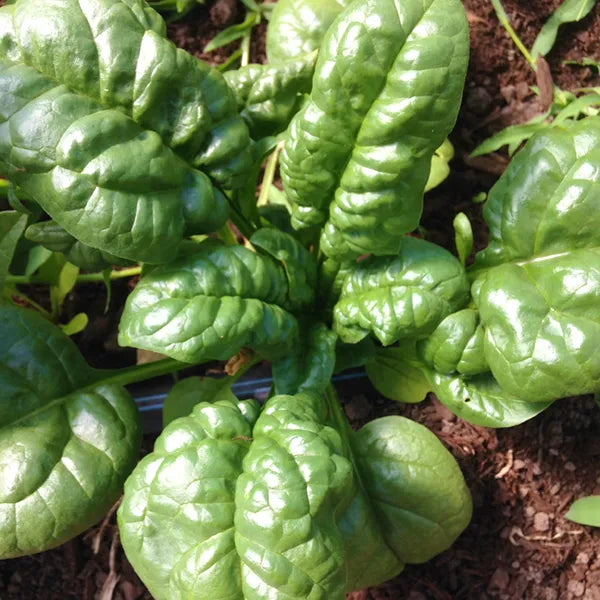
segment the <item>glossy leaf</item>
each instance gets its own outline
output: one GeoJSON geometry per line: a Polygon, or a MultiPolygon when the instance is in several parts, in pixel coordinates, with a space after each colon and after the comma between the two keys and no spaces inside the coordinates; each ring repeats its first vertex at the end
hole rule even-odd
{"type": "Polygon", "coordinates": [[[539,55],[544,56],[551,50],[557,38],[559,27],[563,24],[580,21],[592,10],[597,0],[564,0],[560,6],[554,11],[537,36],[531,51],[531,55],[535,58],[539,55]]]}
{"type": "Polygon", "coordinates": [[[15,211],[2,211],[0,214],[0,290],[3,290],[5,279],[9,272],[9,268],[18,242],[25,228],[27,221],[27,216],[15,211]]]}
{"type": "Polygon", "coordinates": [[[0,385],[3,395],[0,407],[0,558],[26,555],[55,547],[88,528],[103,516],[120,494],[123,481],[135,464],[141,436],[137,411],[134,403],[124,388],[114,385],[93,385],[94,375],[73,343],[58,329],[35,312],[4,305],[0,310],[0,385]]]}
{"type": "Polygon", "coordinates": [[[475,296],[485,334],[484,343],[485,357],[496,380],[507,393],[529,401],[549,401],[565,396],[594,392],[600,389],[600,358],[596,350],[600,337],[600,316],[598,298],[600,291],[600,243],[596,202],[600,179],[600,118],[586,118],[566,130],[557,128],[535,136],[515,158],[506,172],[490,192],[484,215],[490,227],[490,241],[488,247],[476,256],[473,275],[476,280],[475,296]]]}
{"type": "Polygon", "coordinates": [[[274,65],[278,65],[318,49],[328,28],[343,9],[350,4],[351,0],[278,0],[272,12],[267,31],[266,48],[268,63],[274,65]]]}
{"type": "Polygon", "coordinates": [[[176,383],[167,395],[163,407],[163,428],[176,419],[188,416],[193,410],[196,405],[205,402],[235,401],[235,397],[231,391],[232,377],[215,378],[207,377],[188,377],[176,383]]]}
{"type": "Polygon", "coordinates": [[[551,402],[529,402],[502,389],[490,373],[485,373],[469,378],[465,378],[458,375],[444,375],[428,371],[431,388],[442,404],[446,405],[453,413],[470,423],[481,426],[499,428],[508,427],[518,425],[534,417],[550,406],[551,402]]]}
{"type": "Polygon", "coordinates": [[[471,496],[455,460],[435,436],[423,426],[402,417],[390,416],[370,422],[357,432],[349,434],[355,474],[352,500],[339,522],[345,544],[348,576],[347,590],[353,590],[379,584],[399,573],[405,563],[423,563],[449,547],[470,521],[472,509],[471,496]]]}
{"type": "Polygon", "coordinates": [[[356,343],[372,332],[385,346],[405,338],[422,338],[431,333],[444,317],[461,308],[468,302],[468,283],[464,269],[453,256],[441,247],[419,239],[406,237],[399,255],[394,257],[376,257],[365,259],[354,265],[344,280],[340,298],[334,309],[334,328],[343,342],[356,343]]]}
{"type": "Polygon", "coordinates": [[[285,62],[277,66],[263,65],[248,65],[236,71],[225,72],[225,79],[235,92],[238,109],[249,129],[252,138],[257,139],[282,132],[286,129],[291,119],[301,106],[303,101],[303,95],[310,92],[316,57],[316,51],[285,62]]]}
{"type": "Polygon", "coordinates": [[[284,271],[273,259],[259,255],[239,246],[220,246],[208,240],[199,245],[199,252],[163,266],[159,266],[141,280],[127,300],[120,324],[119,343],[158,352],[181,361],[192,363],[210,359],[227,360],[245,346],[252,348],[268,358],[279,358],[281,354],[290,350],[298,342],[298,323],[289,311],[288,285],[284,271]]]}
{"type": "Polygon", "coordinates": [[[274,362],[272,366],[275,394],[292,394],[298,392],[309,392],[322,393],[330,382],[336,361],[335,351],[337,338],[336,334],[329,329],[323,324],[318,322],[311,325],[307,323],[301,329],[300,342],[288,355],[274,362]]]}
{"type": "Polygon", "coordinates": [[[214,230],[227,218],[227,202],[210,180],[229,186],[241,185],[252,162],[248,131],[237,112],[234,97],[219,73],[173,45],[164,36],[165,27],[160,17],[141,0],[98,0],[83,5],[74,0],[24,0],[0,10],[2,41],[0,48],[0,92],[4,101],[0,121],[0,172],[19,184],[66,230],[82,242],[121,257],[150,262],[166,262],[174,256],[183,235],[214,230]]]}
{"type": "Polygon", "coordinates": [[[447,138],[437,150],[436,148],[431,160],[431,168],[424,192],[432,190],[446,180],[450,173],[450,168],[449,164],[454,156],[454,148],[451,142],[447,138]]]}
{"type": "Polygon", "coordinates": [[[374,357],[366,364],[365,369],[369,379],[377,391],[387,398],[404,403],[417,403],[423,401],[430,390],[431,386],[424,373],[422,365],[417,356],[414,344],[409,342],[393,347],[378,349],[374,357]]]}
{"type": "Polygon", "coordinates": [[[127,483],[124,501],[118,513],[121,535],[127,556],[157,600],[193,597],[199,600],[206,598],[284,599],[289,597],[343,599],[345,586],[343,543],[331,515],[335,513],[350,485],[351,475],[350,464],[341,455],[341,442],[334,430],[322,424],[324,408],[318,395],[300,395],[293,397],[277,396],[268,401],[255,424],[257,409],[248,417],[231,401],[198,404],[191,416],[172,422],[158,439],[154,452],[140,463],[127,483]]]}
{"type": "Polygon", "coordinates": [[[454,232],[455,230],[455,243],[459,259],[461,264],[465,265],[467,258],[470,256],[473,249],[473,232],[469,218],[462,212],[457,214],[453,222],[454,232]]]}
{"type": "Polygon", "coordinates": [[[293,120],[281,158],[281,174],[286,192],[293,205],[295,228],[324,225],[320,248],[326,255],[340,261],[355,258],[363,254],[397,254],[403,235],[417,227],[421,213],[424,189],[429,175],[432,156],[454,125],[460,101],[468,57],[468,29],[464,10],[459,0],[412,0],[400,3],[389,0],[367,0],[352,4],[341,13],[327,32],[318,57],[310,98],[293,120]]]}
{"type": "Polygon", "coordinates": [[[79,241],[54,221],[49,220],[32,224],[26,230],[25,237],[31,241],[36,243],[53,252],[61,252],[69,262],[85,270],[92,271],[100,271],[112,265],[126,266],[132,263],[104,251],[94,248],[79,241]]]}

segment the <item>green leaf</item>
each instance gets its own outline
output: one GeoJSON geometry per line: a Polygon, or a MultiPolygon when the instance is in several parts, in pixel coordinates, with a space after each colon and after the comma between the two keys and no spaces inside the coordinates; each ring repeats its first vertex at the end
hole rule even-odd
{"type": "Polygon", "coordinates": [[[87,314],[82,312],[75,315],[68,323],[64,325],[60,325],[61,329],[65,335],[71,336],[81,332],[87,327],[89,320],[87,314]]]}
{"type": "Polygon", "coordinates": [[[372,338],[368,337],[356,344],[346,344],[337,339],[335,355],[335,366],[334,373],[340,373],[346,370],[367,365],[376,355],[376,347],[372,338]]]}
{"type": "Polygon", "coordinates": [[[425,188],[425,192],[429,191],[440,185],[450,174],[450,168],[449,164],[454,156],[454,148],[450,141],[447,138],[438,149],[434,152],[431,162],[431,168],[425,188]]]}
{"type": "Polygon", "coordinates": [[[27,221],[27,216],[15,211],[2,211],[0,214],[0,290],[3,289],[6,278],[9,273],[9,268],[18,242],[25,228],[27,221]]]}
{"type": "Polygon", "coordinates": [[[413,344],[406,343],[396,347],[378,349],[374,358],[366,364],[365,369],[369,379],[377,391],[387,398],[404,403],[418,403],[425,399],[431,387],[424,374],[413,344]]]}
{"type": "Polygon", "coordinates": [[[5,306],[0,308],[0,386],[3,392],[0,408],[0,557],[4,559],[39,552],[59,545],[83,531],[99,520],[118,498],[124,480],[135,464],[141,437],[138,413],[134,402],[124,388],[114,385],[93,385],[94,374],[72,342],[57,328],[33,311],[5,306]]]}
{"type": "Polygon", "coordinates": [[[600,309],[597,299],[600,292],[600,214],[597,209],[596,199],[600,189],[600,117],[589,117],[564,128],[553,128],[535,136],[511,162],[510,166],[490,192],[483,214],[490,228],[489,246],[476,255],[473,273],[477,286],[476,300],[483,328],[485,357],[495,378],[506,393],[531,402],[544,402],[568,396],[600,391],[600,358],[596,350],[600,340],[600,309]]]}
{"type": "Polygon", "coordinates": [[[316,51],[287,61],[276,66],[266,65],[248,65],[238,70],[225,72],[225,78],[235,93],[238,109],[249,129],[253,140],[282,132],[287,128],[291,119],[300,108],[304,100],[304,94],[310,92],[316,59],[316,51]]]}
{"type": "Polygon", "coordinates": [[[368,2],[352,3],[340,14],[326,33],[318,58],[310,97],[292,121],[281,157],[281,174],[286,193],[292,204],[294,228],[324,226],[319,247],[325,255],[339,262],[352,260],[364,254],[393,255],[399,251],[403,235],[415,229],[421,216],[424,190],[429,174],[432,156],[454,126],[461,98],[468,58],[468,27],[464,8],[459,0],[414,1],[373,0],[368,2]]]}
{"type": "Polygon", "coordinates": [[[306,324],[301,328],[300,342],[288,355],[274,362],[272,366],[275,394],[292,394],[298,392],[307,392],[322,393],[330,382],[336,359],[335,351],[337,336],[322,323],[306,324]]]}
{"type": "Polygon", "coordinates": [[[551,16],[546,22],[537,36],[531,51],[531,55],[535,58],[539,55],[544,56],[551,50],[556,40],[559,28],[563,24],[580,21],[590,12],[595,5],[595,0],[564,0],[551,16]]]}
{"type": "Polygon", "coordinates": [[[600,496],[589,496],[577,500],[572,504],[565,516],[565,518],[577,523],[584,525],[596,527],[600,527],[600,496]]]}
{"type": "Polygon", "coordinates": [[[371,332],[386,346],[405,338],[422,338],[431,333],[443,318],[464,306],[469,299],[469,285],[463,266],[448,252],[440,247],[420,239],[406,237],[399,255],[395,257],[372,257],[353,264],[343,282],[340,298],[334,308],[334,329],[345,343],[355,343],[363,339],[371,332]]]}
{"type": "Polygon", "coordinates": [[[163,428],[167,427],[171,422],[178,418],[188,416],[196,405],[205,402],[236,401],[231,389],[233,377],[225,377],[217,379],[208,377],[188,377],[176,383],[167,396],[164,403],[162,412],[163,422],[163,428]]]}
{"type": "Polygon", "coordinates": [[[243,347],[250,347],[269,359],[274,359],[289,351],[298,341],[298,323],[289,311],[288,284],[284,269],[270,257],[259,255],[239,246],[221,246],[210,239],[200,244],[196,253],[155,269],[142,279],[128,298],[120,323],[119,343],[161,353],[181,361],[193,363],[209,359],[227,360],[243,347]]]}
{"type": "Polygon", "coordinates": [[[235,100],[221,74],[166,40],[164,21],[143,2],[100,0],[82,5],[76,0],[19,0],[15,5],[0,10],[4,43],[0,56],[0,93],[4,110],[0,118],[3,133],[0,145],[0,171],[30,195],[62,228],[87,245],[127,259],[161,264],[175,257],[183,236],[213,231],[227,219],[227,201],[217,187],[236,188],[244,183],[253,159],[248,130],[237,113],[235,100]]]}
{"type": "Polygon", "coordinates": [[[355,473],[353,491],[349,505],[339,522],[345,544],[348,576],[347,591],[380,584],[401,572],[404,563],[421,564],[448,548],[469,523],[472,511],[471,496],[458,466],[450,453],[431,432],[421,425],[400,416],[389,416],[372,421],[356,432],[348,432],[355,473]]]}
{"type": "Polygon", "coordinates": [[[343,600],[346,580],[342,538],[332,518],[344,501],[351,482],[351,465],[341,454],[341,440],[332,428],[322,424],[326,413],[319,395],[299,394],[295,396],[277,396],[269,400],[257,421],[258,409],[247,412],[231,400],[198,404],[191,415],[172,422],[157,440],[154,451],[140,463],[126,484],[124,500],[118,513],[122,543],[128,558],[156,600],[192,597],[270,599],[323,597],[329,600],[343,600]]]}
{"type": "Polygon", "coordinates": [[[245,21],[231,26],[222,31],[206,44],[203,52],[211,52],[241,38],[256,25],[260,22],[260,15],[256,12],[251,12],[246,17],[245,21]]]}
{"type": "Polygon", "coordinates": [[[27,261],[25,268],[24,275],[29,277],[35,273],[52,255],[52,251],[40,245],[34,245],[29,251],[27,261]]]}
{"type": "Polygon", "coordinates": [[[545,131],[550,125],[543,121],[550,113],[545,113],[522,125],[514,125],[507,127],[496,134],[485,140],[474,149],[471,153],[472,157],[480,156],[494,152],[506,145],[510,145],[518,149],[521,144],[532,137],[536,133],[545,131]]]}
{"type": "Polygon", "coordinates": [[[469,218],[462,212],[457,214],[453,222],[453,224],[455,235],[455,243],[459,259],[462,265],[464,266],[473,249],[473,232],[469,218]]]}
{"type": "Polygon", "coordinates": [[[267,31],[266,48],[268,63],[272,65],[277,65],[289,60],[319,49],[326,31],[343,9],[350,4],[351,0],[279,0],[274,6],[267,31]]]}
{"type": "Polygon", "coordinates": [[[557,114],[553,122],[553,126],[557,126],[563,124],[568,119],[572,118],[576,119],[583,115],[588,108],[595,105],[600,105],[600,94],[586,94],[576,99],[571,102],[557,114]]]}
{"type": "Polygon", "coordinates": [[[502,428],[516,426],[536,416],[550,406],[551,402],[529,402],[505,391],[499,386],[491,373],[486,373],[469,378],[464,378],[458,375],[445,375],[432,372],[427,373],[433,391],[441,403],[448,407],[452,412],[469,423],[485,427],[502,428]]]}

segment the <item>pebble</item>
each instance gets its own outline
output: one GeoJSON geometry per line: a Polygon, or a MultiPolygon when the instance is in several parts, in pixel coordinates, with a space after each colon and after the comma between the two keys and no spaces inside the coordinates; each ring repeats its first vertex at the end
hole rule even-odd
{"type": "Polygon", "coordinates": [[[534,527],[536,531],[544,532],[548,530],[550,526],[550,520],[548,514],[544,512],[537,512],[534,517],[534,527]]]}
{"type": "Polygon", "coordinates": [[[571,462],[570,461],[565,463],[564,468],[566,470],[572,472],[576,470],[576,466],[571,462]]]}
{"type": "Polygon", "coordinates": [[[585,584],[580,581],[569,581],[567,585],[567,590],[575,597],[580,597],[584,595],[585,589],[585,584]]]}
{"type": "Polygon", "coordinates": [[[490,580],[488,588],[490,588],[498,590],[502,590],[506,589],[509,583],[510,579],[508,573],[502,568],[500,567],[495,570],[490,580]]]}

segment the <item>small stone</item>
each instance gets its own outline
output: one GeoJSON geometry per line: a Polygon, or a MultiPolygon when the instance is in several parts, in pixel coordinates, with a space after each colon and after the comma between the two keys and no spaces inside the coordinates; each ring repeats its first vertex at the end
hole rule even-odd
{"type": "Polygon", "coordinates": [[[558,482],[552,486],[550,490],[550,492],[552,495],[556,495],[560,490],[561,488],[561,484],[558,482]]]}
{"type": "Polygon", "coordinates": [[[519,471],[525,468],[526,464],[523,460],[517,459],[513,461],[513,468],[515,471],[519,471]]]}
{"type": "Polygon", "coordinates": [[[542,470],[539,464],[540,463],[535,462],[532,466],[532,471],[534,475],[538,476],[542,474],[542,470]]]}
{"type": "Polygon", "coordinates": [[[508,574],[503,568],[499,567],[493,574],[490,580],[489,584],[488,589],[505,590],[508,586],[510,579],[508,574]]]}
{"type": "Polygon", "coordinates": [[[567,585],[567,590],[575,597],[580,597],[584,595],[585,589],[585,584],[580,581],[576,581],[570,580],[567,585]]]}
{"type": "Polygon", "coordinates": [[[518,561],[514,561],[511,563],[511,567],[514,569],[519,569],[520,567],[520,562],[518,561]]]}
{"type": "Polygon", "coordinates": [[[588,553],[584,552],[580,552],[577,556],[576,559],[576,563],[585,565],[589,564],[590,561],[590,557],[588,553]]]}
{"type": "Polygon", "coordinates": [[[537,512],[534,517],[534,527],[536,531],[544,532],[548,530],[550,526],[550,520],[548,514],[544,512],[537,512]]]}
{"type": "Polygon", "coordinates": [[[576,466],[571,462],[569,461],[565,463],[564,468],[566,470],[572,472],[576,470],[576,466]]]}
{"type": "Polygon", "coordinates": [[[524,511],[526,516],[526,517],[531,518],[535,513],[535,508],[531,506],[527,506],[524,511]]]}

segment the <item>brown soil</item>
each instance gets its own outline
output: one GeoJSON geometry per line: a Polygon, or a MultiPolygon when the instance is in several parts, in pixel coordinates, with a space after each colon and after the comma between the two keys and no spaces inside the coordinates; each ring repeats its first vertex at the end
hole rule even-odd
{"type": "MultiPolygon", "coordinates": [[[[439,436],[458,460],[474,498],[474,520],[452,548],[425,565],[408,567],[402,575],[381,587],[351,594],[348,600],[484,600],[488,599],[525,600],[600,600],[600,531],[572,524],[562,517],[575,497],[600,493],[600,477],[596,467],[600,457],[600,413],[591,398],[563,399],[533,421],[509,430],[488,430],[459,421],[433,398],[419,405],[403,407],[372,394],[346,395],[346,410],[354,426],[385,414],[402,413],[426,425],[439,436]]],[[[452,249],[452,218],[461,209],[472,218],[477,248],[485,245],[486,231],[481,216],[481,206],[471,202],[476,193],[488,190],[507,163],[502,153],[474,161],[467,156],[477,143],[509,124],[523,122],[542,110],[530,88],[536,78],[497,22],[489,0],[464,0],[471,26],[472,53],[463,106],[452,140],[458,152],[450,178],[427,199],[423,222],[427,238],[452,249]]],[[[55,550],[39,555],[0,563],[0,600],[110,600],[150,599],[121,552],[114,519],[55,550]],[[93,540],[98,540],[98,554],[92,551],[93,540]]],[[[583,22],[562,28],[558,40],[548,59],[555,83],[568,90],[600,84],[600,79],[592,69],[562,65],[563,60],[588,56],[600,58],[600,5],[583,22]]],[[[201,51],[220,28],[244,19],[244,7],[229,0],[218,0],[216,7],[198,7],[178,23],[169,25],[169,35],[181,46],[209,61],[222,62],[237,47],[235,43],[209,56],[201,51]]],[[[529,48],[545,20],[561,0],[504,0],[503,4],[517,32],[529,48]]],[[[81,339],[87,354],[105,357],[99,362],[114,361],[112,345],[81,339]]],[[[103,312],[99,305],[95,332],[109,341],[116,328],[114,315],[99,321],[103,312]]],[[[264,25],[252,45],[253,60],[264,60],[264,25]]],[[[128,290],[118,288],[113,307],[128,290]]],[[[101,287],[87,293],[104,297],[101,287]]]]}

